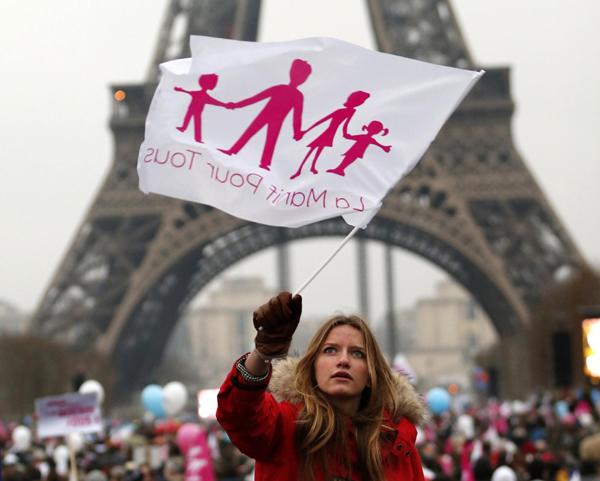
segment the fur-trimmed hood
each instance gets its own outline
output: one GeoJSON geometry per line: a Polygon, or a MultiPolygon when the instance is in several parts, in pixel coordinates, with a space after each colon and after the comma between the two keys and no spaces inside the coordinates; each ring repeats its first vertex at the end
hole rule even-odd
{"type": "MultiPolygon", "coordinates": [[[[294,380],[296,373],[296,369],[299,359],[297,358],[287,358],[273,364],[273,372],[268,389],[278,402],[285,400],[293,404],[298,404],[302,402],[301,394],[294,388],[294,380]]],[[[405,417],[415,425],[421,427],[425,425],[429,418],[429,413],[427,408],[419,395],[405,376],[394,374],[395,383],[399,404],[399,416],[405,417]]]]}

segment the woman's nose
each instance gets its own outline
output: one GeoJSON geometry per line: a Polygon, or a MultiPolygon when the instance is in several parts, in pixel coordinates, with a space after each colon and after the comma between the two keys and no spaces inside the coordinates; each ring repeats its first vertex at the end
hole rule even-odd
{"type": "Polygon", "coordinates": [[[338,360],[338,365],[348,366],[349,364],[349,359],[350,359],[348,355],[349,354],[344,351],[342,351],[338,360]]]}

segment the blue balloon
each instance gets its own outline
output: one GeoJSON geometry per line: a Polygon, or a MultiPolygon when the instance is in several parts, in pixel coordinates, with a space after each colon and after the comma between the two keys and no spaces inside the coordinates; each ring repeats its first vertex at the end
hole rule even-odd
{"type": "Polygon", "coordinates": [[[556,402],[554,406],[554,410],[558,417],[561,419],[567,414],[569,413],[569,407],[566,401],[562,400],[560,400],[556,402]]]}
{"type": "Polygon", "coordinates": [[[164,417],[166,414],[165,409],[163,403],[163,390],[161,386],[152,384],[145,387],[142,391],[141,396],[142,404],[146,409],[157,417],[164,417]]]}
{"type": "Polygon", "coordinates": [[[432,412],[436,414],[440,414],[448,410],[450,406],[451,401],[451,397],[449,393],[444,389],[440,388],[433,388],[429,390],[426,396],[427,401],[432,412]]]}

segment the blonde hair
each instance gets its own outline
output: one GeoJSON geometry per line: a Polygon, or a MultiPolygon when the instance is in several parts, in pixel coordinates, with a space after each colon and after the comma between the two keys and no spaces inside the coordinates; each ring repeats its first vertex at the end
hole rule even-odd
{"type": "Polygon", "coordinates": [[[303,405],[298,417],[295,441],[300,463],[300,480],[315,480],[314,471],[318,462],[327,479],[329,473],[328,458],[337,455],[347,463],[348,473],[352,470],[348,434],[344,415],[331,405],[322,391],[317,387],[314,369],[315,360],[331,330],[337,326],[348,325],[360,331],[365,342],[365,350],[370,386],[363,390],[358,413],[350,418],[353,424],[359,462],[363,480],[385,481],[380,449],[381,442],[393,442],[393,431],[384,425],[384,417],[396,419],[398,412],[398,402],[393,375],[369,327],[360,317],[339,315],[332,318],[319,328],[310,342],[305,354],[298,362],[294,383],[295,389],[302,395],[303,405]]]}

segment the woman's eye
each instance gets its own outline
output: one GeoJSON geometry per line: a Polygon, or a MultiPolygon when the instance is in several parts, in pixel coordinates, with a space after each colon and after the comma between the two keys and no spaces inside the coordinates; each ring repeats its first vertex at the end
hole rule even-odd
{"type": "Polygon", "coordinates": [[[324,350],[325,353],[331,353],[335,352],[334,348],[332,347],[326,347],[324,350]]]}
{"type": "Polygon", "coordinates": [[[356,357],[363,358],[365,357],[365,354],[361,351],[356,350],[356,351],[353,352],[353,353],[356,357]]]}

